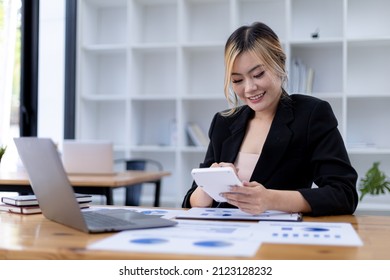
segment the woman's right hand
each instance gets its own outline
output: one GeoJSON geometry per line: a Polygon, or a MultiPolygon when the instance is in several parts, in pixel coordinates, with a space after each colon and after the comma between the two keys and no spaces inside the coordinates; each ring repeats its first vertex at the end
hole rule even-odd
{"type": "Polygon", "coordinates": [[[234,170],[237,175],[238,173],[238,168],[235,167],[234,164],[226,162],[222,162],[218,163],[216,162],[212,164],[211,167],[211,168],[218,167],[230,167],[234,170]]]}
{"type": "MultiPolygon", "coordinates": [[[[211,207],[213,202],[213,200],[203,189],[203,188],[198,186],[195,191],[191,194],[190,201],[191,207],[211,207]]],[[[218,162],[211,164],[210,168],[227,167],[232,167],[233,169],[236,173],[237,175],[238,169],[231,163],[224,162],[216,163],[218,162]]]]}

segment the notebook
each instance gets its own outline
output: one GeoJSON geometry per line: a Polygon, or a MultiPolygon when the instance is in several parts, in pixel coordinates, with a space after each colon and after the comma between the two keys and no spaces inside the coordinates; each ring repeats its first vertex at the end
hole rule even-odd
{"type": "Polygon", "coordinates": [[[48,138],[24,137],[19,138],[13,138],[15,143],[20,157],[28,174],[31,186],[38,201],[42,212],[45,217],[55,222],[89,233],[112,232],[124,230],[153,228],[160,227],[174,226],[177,222],[175,221],[141,213],[128,209],[121,208],[111,209],[102,209],[90,211],[81,211],[76,199],[74,191],[69,181],[56,147],[52,140],[48,138]]]}
{"type": "Polygon", "coordinates": [[[76,175],[79,174],[108,175],[114,174],[113,165],[113,146],[111,142],[105,141],[68,140],[64,140],[62,150],[62,158],[63,164],[67,173],[76,175]]]}

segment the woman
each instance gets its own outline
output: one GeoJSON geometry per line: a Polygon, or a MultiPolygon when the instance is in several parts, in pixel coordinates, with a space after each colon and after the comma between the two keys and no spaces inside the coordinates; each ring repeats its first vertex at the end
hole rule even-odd
{"type": "Polygon", "coordinates": [[[232,33],[225,46],[225,95],[233,109],[216,114],[212,120],[209,132],[210,142],[204,161],[199,167],[232,166],[243,182],[244,188],[236,186],[231,187],[231,192],[222,193],[229,203],[217,203],[194,183],[184,198],[182,207],[237,207],[248,213],[259,214],[267,210],[275,210],[306,213],[314,216],[327,215],[352,214],[357,207],[358,197],[356,188],[357,174],[351,164],[342,138],[337,127],[338,123],[328,103],[312,96],[296,94],[288,95],[283,88],[287,77],[285,66],[286,57],[276,34],[264,23],[255,23],[249,26],[242,26],[232,33]]]}

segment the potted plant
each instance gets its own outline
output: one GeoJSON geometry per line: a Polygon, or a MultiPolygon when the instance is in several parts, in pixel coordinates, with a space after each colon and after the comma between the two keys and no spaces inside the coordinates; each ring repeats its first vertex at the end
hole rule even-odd
{"type": "Polygon", "coordinates": [[[379,169],[379,162],[374,162],[372,166],[366,173],[364,177],[360,180],[360,184],[361,188],[360,189],[361,193],[360,200],[361,201],[366,194],[376,195],[385,194],[386,192],[390,192],[390,181],[387,180],[387,178],[386,174],[379,169]]]}
{"type": "Polygon", "coordinates": [[[0,163],[1,161],[1,160],[6,150],[7,146],[0,146],[0,163]]]}

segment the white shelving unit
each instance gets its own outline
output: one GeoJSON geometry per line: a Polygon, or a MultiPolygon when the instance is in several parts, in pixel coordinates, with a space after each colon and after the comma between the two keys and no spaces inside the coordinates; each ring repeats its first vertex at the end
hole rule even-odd
{"type": "MultiPolygon", "coordinates": [[[[180,206],[183,196],[191,184],[190,170],[202,163],[206,148],[190,146],[186,133],[186,123],[196,121],[206,134],[213,114],[227,107],[223,92],[223,77],[224,73],[223,50],[226,39],[238,26],[262,20],[275,30],[282,42],[288,58],[288,68],[292,73],[292,59],[298,58],[315,72],[312,94],[330,102],[339,121],[339,127],[347,145],[352,162],[361,177],[374,161],[381,161],[381,169],[390,175],[390,132],[386,124],[390,119],[390,84],[387,79],[390,75],[390,2],[382,0],[143,0],[80,0],[78,8],[77,118],[76,137],[80,139],[102,139],[114,141],[116,157],[147,157],[159,160],[172,175],[163,180],[162,205],[180,206]],[[318,32],[318,38],[312,38],[312,32],[318,32]]],[[[359,209],[376,210],[390,209],[390,196],[382,196],[377,203],[374,198],[368,197],[359,205],[359,209]]],[[[152,193],[146,193],[146,198],[152,200],[152,193]]]]}

